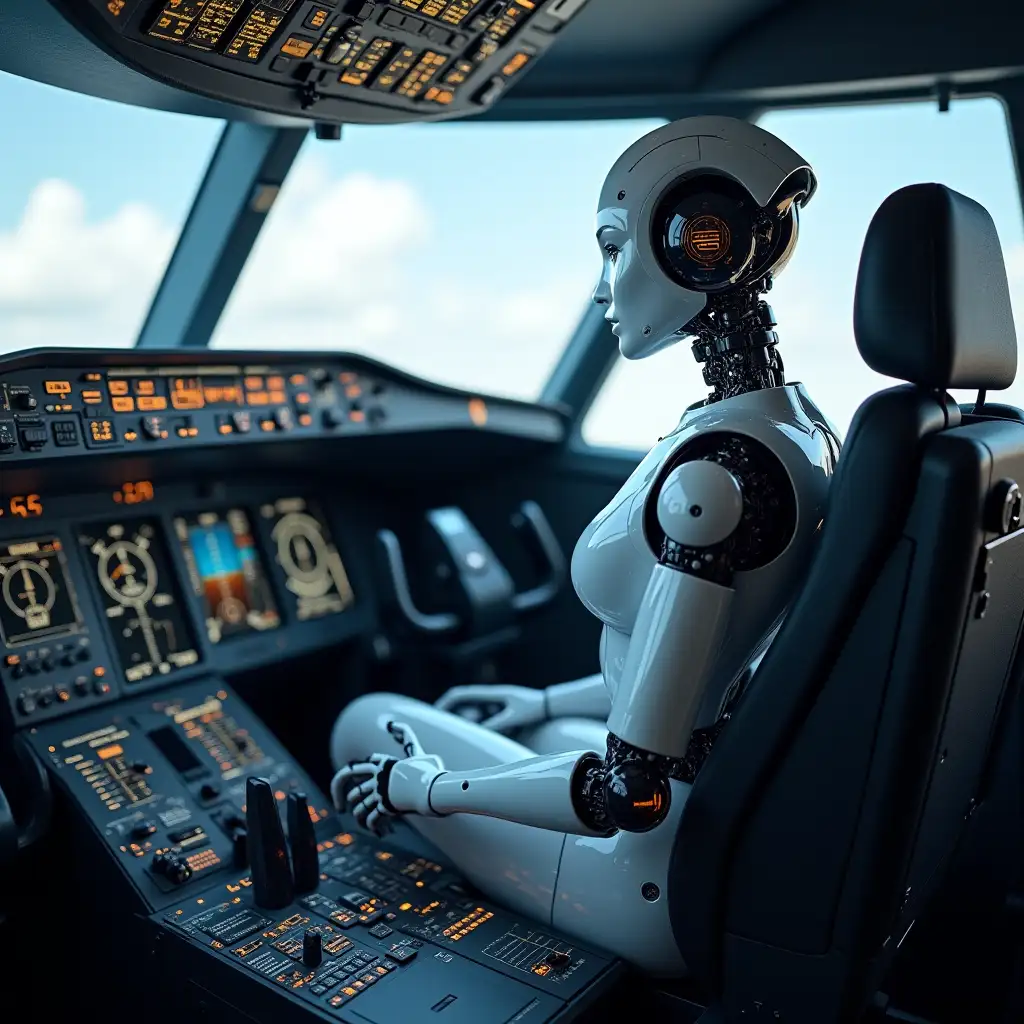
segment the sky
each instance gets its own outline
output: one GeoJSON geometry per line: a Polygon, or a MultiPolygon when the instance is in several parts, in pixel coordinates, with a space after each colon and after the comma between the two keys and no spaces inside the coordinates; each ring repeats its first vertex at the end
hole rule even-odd
{"type": "MultiPolygon", "coordinates": [[[[586,305],[600,267],[593,231],[596,200],[605,173],[623,148],[656,125],[652,121],[586,124],[347,127],[341,142],[307,141],[251,255],[211,342],[216,348],[327,348],[361,352],[447,384],[522,398],[536,397],[586,305]]],[[[131,346],[222,127],[218,122],[131,108],[0,75],[0,106],[5,112],[5,152],[0,167],[0,352],[36,345],[131,346]]],[[[891,383],[866,370],[851,336],[853,289],[861,242],[873,211],[890,191],[916,181],[939,180],[985,204],[1000,230],[1014,295],[1024,301],[1024,229],[1003,111],[997,100],[956,101],[945,115],[932,104],[773,113],[761,122],[812,162],[820,188],[804,213],[798,250],[771,293],[789,380],[803,380],[816,401],[842,430],[867,394],[891,383]]],[[[686,342],[641,362],[619,362],[583,425],[589,443],[648,448],[705,389],[686,342]]],[[[1024,374],[1009,399],[1024,406],[1024,374]]]]}

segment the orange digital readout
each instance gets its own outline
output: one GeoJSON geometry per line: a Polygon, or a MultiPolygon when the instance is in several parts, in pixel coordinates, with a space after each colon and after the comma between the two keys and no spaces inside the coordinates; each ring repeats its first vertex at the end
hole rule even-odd
{"type": "Polygon", "coordinates": [[[106,747],[101,748],[96,751],[96,756],[101,760],[106,760],[123,754],[123,747],[119,744],[113,744],[106,747]]]}
{"type": "Polygon", "coordinates": [[[183,410],[202,409],[205,403],[201,381],[195,378],[174,378],[172,382],[171,401],[173,408],[183,410]]]}
{"type": "Polygon", "coordinates": [[[115,502],[127,505],[132,505],[144,503],[154,499],[154,488],[152,482],[144,480],[135,482],[125,482],[118,491],[114,492],[112,496],[115,502]]]}
{"type": "Polygon", "coordinates": [[[43,505],[39,494],[34,494],[11,496],[8,505],[11,515],[20,518],[37,518],[43,514],[43,505]]]}

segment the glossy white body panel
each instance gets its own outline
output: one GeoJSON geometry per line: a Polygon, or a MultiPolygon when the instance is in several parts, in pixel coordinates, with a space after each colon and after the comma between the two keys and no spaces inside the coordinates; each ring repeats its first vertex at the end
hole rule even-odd
{"type": "MultiPolygon", "coordinates": [[[[571,799],[571,780],[578,764],[588,750],[539,755],[507,765],[460,772],[446,771],[437,776],[429,790],[429,805],[432,812],[439,815],[462,813],[481,814],[558,832],[592,836],[601,834],[584,826],[576,816],[571,799]]],[[[603,758],[603,750],[592,752],[603,758]]]]}
{"type": "Polygon", "coordinates": [[[548,713],[552,719],[567,717],[587,717],[605,720],[610,711],[611,703],[605,680],[600,673],[582,679],[553,685],[546,688],[545,695],[548,713]]]}
{"type": "MultiPolygon", "coordinates": [[[[723,698],[792,599],[806,569],[823,516],[832,467],[832,456],[825,432],[827,421],[799,384],[753,392],[687,411],[674,431],[655,446],[615,496],[584,531],[572,555],[572,579],[580,600],[605,626],[603,669],[611,690],[618,691],[625,665],[635,657],[631,640],[657,560],[645,537],[642,518],[649,491],[666,459],[695,437],[709,431],[745,435],[765,444],[784,464],[797,496],[797,528],[789,547],[774,561],[761,569],[736,575],[732,603],[719,658],[705,687],[695,724],[698,728],[709,726],[719,717],[723,698]]],[[[679,673],[689,672],[686,663],[676,666],[679,673]]],[[[695,685],[688,682],[681,689],[691,693],[695,685]]]]}
{"type": "MultiPolygon", "coordinates": [[[[684,758],[703,700],[708,680],[714,677],[736,592],[728,588],[661,564],[655,565],[634,625],[633,634],[608,722],[609,732],[635,747],[667,757],[684,758]]],[[[748,664],[751,651],[747,650],[743,668],[748,664]]]]}

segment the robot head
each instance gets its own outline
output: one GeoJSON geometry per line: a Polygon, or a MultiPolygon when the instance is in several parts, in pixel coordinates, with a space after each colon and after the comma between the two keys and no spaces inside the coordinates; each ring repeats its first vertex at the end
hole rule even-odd
{"type": "Polygon", "coordinates": [[[816,188],[814,172],[804,159],[775,137],[748,122],[724,117],[691,117],[663,126],[640,139],[621,155],[605,179],[598,208],[597,239],[602,250],[603,272],[593,300],[608,307],[605,316],[617,336],[623,357],[641,359],[695,332],[687,329],[709,302],[709,297],[755,287],[759,295],[766,277],[781,270],[795,247],[798,229],[797,208],[808,201],[816,188]]]}

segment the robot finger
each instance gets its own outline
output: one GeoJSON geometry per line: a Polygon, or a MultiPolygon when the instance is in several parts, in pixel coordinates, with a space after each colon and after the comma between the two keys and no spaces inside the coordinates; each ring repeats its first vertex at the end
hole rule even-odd
{"type": "Polygon", "coordinates": [[[353,766],[342,768],[335,774],[331,784],[331,796],[336,807],[341,808],[345,805],[345,795],[355,782],[361,783],[376,776],[376,767],[368,764],[358,764],[353,766]]]}
{"type": "Polygon", "coordinates": [[[345,796],[346,804],[352,806],[361,802],[367,797],[372,795],[377,789],[377,782],[374,777],[354,787],[347,792],[345,796]]]}
{"type": "Polygon", "coordinates": [[[387,730],[402,748],[405,757],[421,756],[426,753],[412,728],[404,723],[392,721],[388,723],[387,730]]]}
{"type": "Polygon", "coordinates": [[[352,812],[356,820],[361,826],[365,826],[370,814],[380,805],[375,795],[371,795],[363,800],[352,808],[352,812]]]}
{"type": "Polygon", "coordinates": [[[388,824],[387,819],[379,806],[374,806],[367,816],[365,823],[366,828],[378,835],[382,835],[388,830],[387,826],[388,824]]]}

